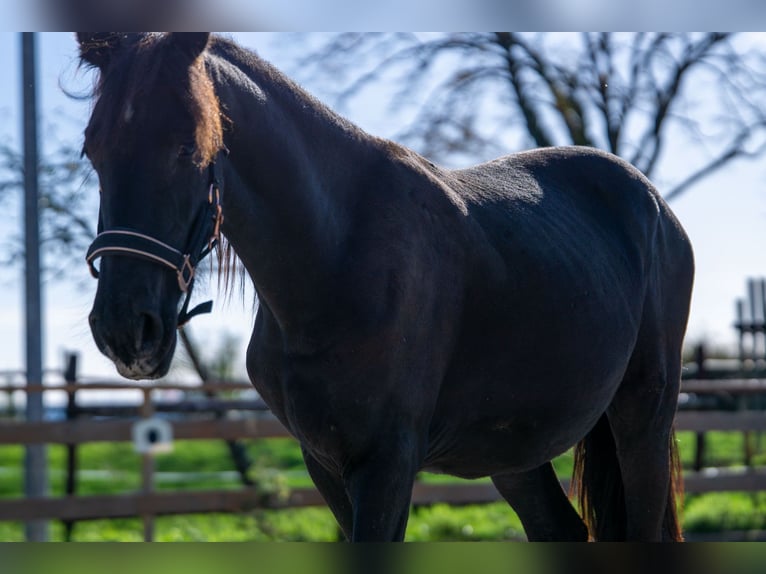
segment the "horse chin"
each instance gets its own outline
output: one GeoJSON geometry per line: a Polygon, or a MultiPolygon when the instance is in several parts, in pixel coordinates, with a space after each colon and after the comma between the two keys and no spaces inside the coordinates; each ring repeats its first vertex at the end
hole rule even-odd
{"type": "Polygon", "coordinates": [[[129,364],[127,364],[115,359],[114,363],[119,375],[125,378],[133,380],[154,380],[163,377],[168,371],[170,367],[160,368],[155,368],[146,362],[141,360],[135,361],[129,364]]]}
{"type": "Polygon", "coordinates": [[[169,371],[174,352],[175,343],[167,347],[166,351],[158,356],[145,356],[133,357],[127,360],[118,356],[109,348],[104,349],[104,353],[114,364],[119,375],[125,378],[133,380],[154,380],[165,376],[169,371]]]}

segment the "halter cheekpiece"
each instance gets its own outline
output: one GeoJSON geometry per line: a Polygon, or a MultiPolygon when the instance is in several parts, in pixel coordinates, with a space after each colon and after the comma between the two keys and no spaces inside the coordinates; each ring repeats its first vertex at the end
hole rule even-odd
{"type": "Polygon", "coordinates": [[[196,267],[200,261],[212,251],[220,239],[220,230],[223,219],[221,200],[221,188],[216,172],[216,164],[213,160],[209,166],[209,188],[207,200],[202,205],[194,222],[186,249],[179,250],[155,238],[131,229],[121,228],[104,230],[101,215],[99,213],[98,234],[88,249],[86,259],[93,277],[98,278],[99,272],[95,265],[95,260],[106,255],[131,256],[151,261],[166,266],[176,272],[180,291],[186,295],[184,302],[178,316],[178,328],[183,327],[193,316],[212,311],[212,301],[201,303],[188,312],[188,307],[194,283],[196,267]]]}

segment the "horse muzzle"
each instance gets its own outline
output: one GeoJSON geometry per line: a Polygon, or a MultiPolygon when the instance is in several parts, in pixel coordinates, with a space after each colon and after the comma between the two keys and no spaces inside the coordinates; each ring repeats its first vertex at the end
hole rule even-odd
{"type": "Polygon", "coordinates": [[[169,369],[176,341],[174,329],[167,333],[162,321],[156,313],[146,312],[140,313],[128,321],[122,321],[120,326],[110,326],[98,312],[92,311],[89,317],[89,321],[93,337],[99,350],[114,363],[119,374],[124,377],[136,380],[141,379],[155,379],[165,375],[169,369]]]}
{"type": "MultiPolygon", "coordinates": [[[[169,370],[176,344],[176,307],[178,300],[177,290],[172,284],[173,277],[168,273],[167,281],[153,282],[146,276],[140,286],[128,280],[109,282],[115,276],[102,277],[89,318],[89,322],[93,338],[100,351],[114,362],[119,374],[129,379],[155,379],[165,375],[169,370]],[[169,287],[163,288],[162,283],[171,283],[169,287]],[[154,282],[154,290],[147,286],[154,282]]],[[[134,277],[140,277],[139,269],[134,267],[134,277]]],[[[149,267],[154,272],[156,277],[156,269],[149,267]]]]}

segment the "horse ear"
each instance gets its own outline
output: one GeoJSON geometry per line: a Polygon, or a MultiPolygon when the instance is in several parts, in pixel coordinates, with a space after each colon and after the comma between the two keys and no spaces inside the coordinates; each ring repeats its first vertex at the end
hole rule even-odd
{"type": "Polygon", "coordinates": [[[107,67],[115,50],[120,46],[122,39],[122,34],[111,32],[77,32],[77,38],[80,45],[80,55],[82,60],[103,70],[107,67]]]}
{"type": "Polygon", "coordinates": [[[210,36],[210,32],[195,32],[193,33],[182,32],[171,34],[171,42],[192,62],[196,61],[206,49],[209,42],[210,36]]]}

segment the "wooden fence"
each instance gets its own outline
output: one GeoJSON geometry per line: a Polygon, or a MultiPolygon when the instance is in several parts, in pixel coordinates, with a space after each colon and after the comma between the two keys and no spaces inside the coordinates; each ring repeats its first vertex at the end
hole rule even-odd
{"type": "MultiPolygon", "coordinates": [[[[32,499],[0,499],[0,520],[27,521],[42,519],[63,520],[70,532],[74,521],[138,516],[143,518],[145,540],[152,540],[154,517],[165,515],[216,512],[238,512],[250,510],[324,505],[314,488],[294,489],[284,498],[247,486],[237,490],[158,492],[154,491],[154,458],[147,453],[142,460],[142,488],[137,492],[123,494],[92,496],[77,496],[75,490],[76,467],[69,462],[70,481],[65,497],[32,499]]],[[[285,428],[267,412],[259,401],[215,398],[214,393],[251,389],[250,384],[216,383],[194,386],[166,383],[151,384],[117,383],[82,384],[71,381],[63,385],[45,387],[45,392],[65,392],[69,398],[68,409],[72,410],[77,393],[83,390],[115,390],[138,389],[143,393],[143,404],[132,407],[93,407],[91,414],[102,415],[131,414],[146,418],[154,415],[159,406],[151,399],[154,393],[167,390],[191,390],[206,394],[204,401],[179,401],[174,408],[178,412],[208,414],[206,418],[188,416],[171,421],[174,440],[253,440],[289,436],[285,428]],[[209,415],[235,410],[242,415],[235,419],[209,415]]],[[[73,416],[72,420],[31,423],[13,420],[0,422],[0,445],[58,444],[69,446],[71,462],[75,459],[75,448],[85,443],[130,441],[135,419],[117,418],[100,420],[73,416]]],[[[766,431],[766,412],[749,410],[682,411],[676,417],[676,429],[692,431],[701,436],[710,431],[717,430],[749,433],[766,431]]],[[[685,491],[695,493],[717,491],[751,491],[766,490],[766,469],[749,467],[739,470],[701,468],[685,474],[685,491]]],[[[502,499],[490,483],[478,481],[453,484],[416,484],[413,493],[413,505],[425,505],[441,502],[457,505],[494,502],[502,499]]],[[[744,397],[766,395],[766,381],[745,379],[683,381],[683,392],[695,396],[707,395],[744,397]]],[[[5,387],[8,392],[27,391],[23,385],[5,387]]],[[[704,441],[698,441],[698,448],[704,448],[704,441]]]]}

